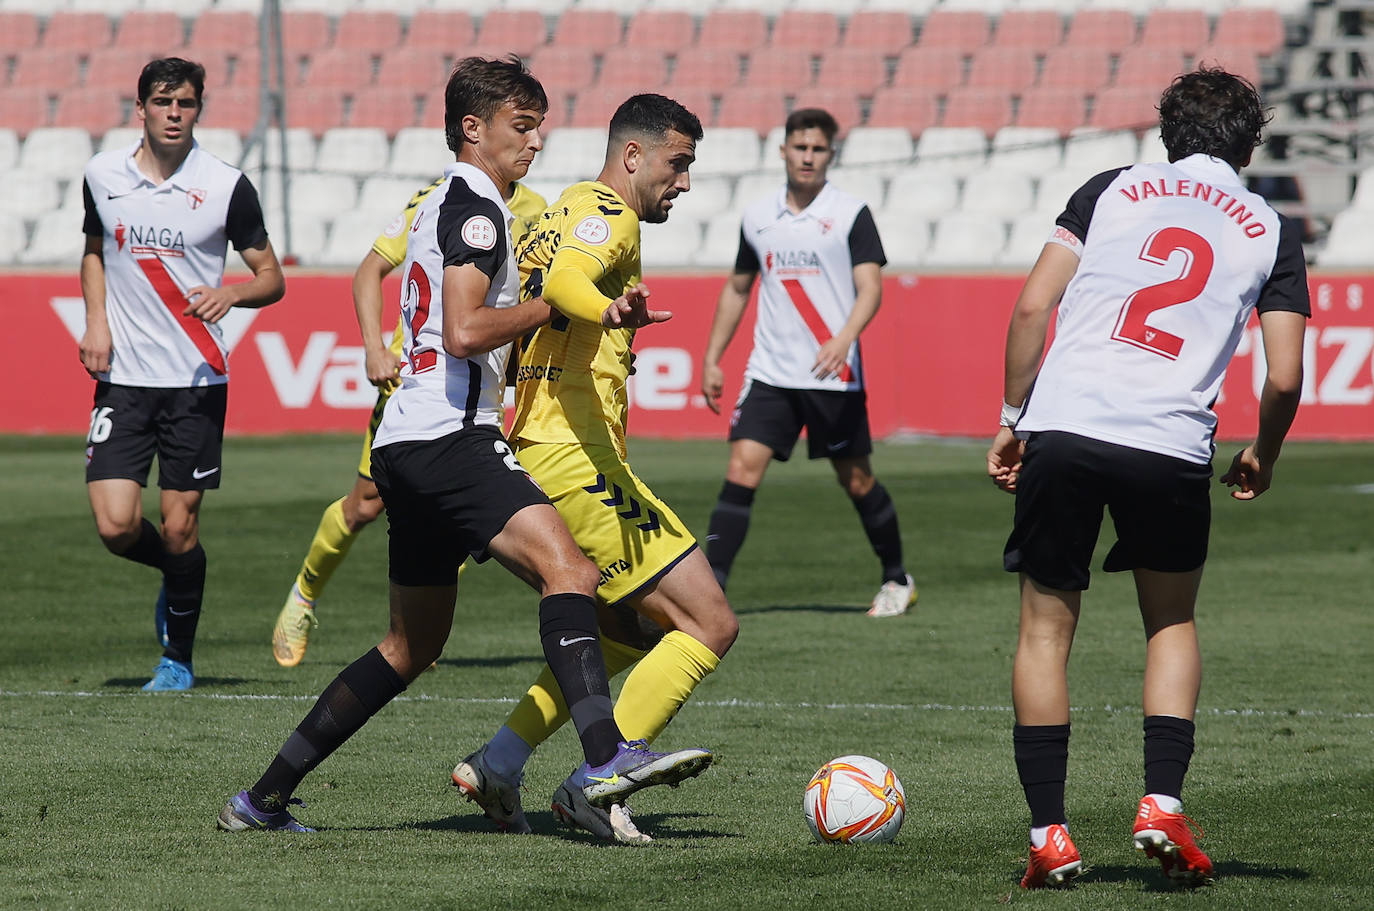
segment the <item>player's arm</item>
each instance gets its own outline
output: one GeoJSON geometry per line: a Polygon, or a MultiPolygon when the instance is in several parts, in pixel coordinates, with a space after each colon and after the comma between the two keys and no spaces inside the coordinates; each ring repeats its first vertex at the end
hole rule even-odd
{"type": "Polygon", "coordinates": [[[268,237],[259,200],[255,190],[245,175],[240,175],[228,205],[225,228],[226,236],[254,276],[248,281],[222,285],[218,288],[202,285],[188,289],[185,294],[188,305],[183,315],[196,317],[206,322],[218,322],[232,307],[259,308],[276,302],[284,295],[285,285],[282,269],[268,237]]]}
{"type": "Polygon", "coordinates": [[[724,387],[724,375],[719,362],[739,326],[748,303],[753,285],[758,273],[756,268],[741,270],[737,261],[736,269],[727,280],[720,293],[710,329],[702,365],[702,390],[707,406],[715,413],[720,414],[719,399],[724,387]]]}
{"type": "Polygon", "coordinates": [[[92,378],[109,370],[112,341],[106,311],[106,289],[103,256],[103,236],[87,234],[80,269],[80,281],[85,307],[85,329],[79,343],[79,353],[83,365],[92,378]]]}
{"type": "Polygon", "coordinates": [[[876,314],[880,306],[882,289],[881,266],[876,262],[864,262],[854,266],[852,271],[856,295],[854,307],[844,326],[830,339],[819,348],[813,368],[813,374],[822,379],[839,374],[846,364],[850,348],[876,314]]]}
{"type": "Polygon", "coordinates": [[[543,287],[543,296],[546,303],[564,316],[598,324],[605,328],[628,328],[635,329],[671,318],[671,312],[647,309],[648,289],[642,284],[635,285],[616,299],[607,298],[596,285],[607,274],[607,266],[598,258],[576,247],[562,246],[555,254],[543,287]]]}
{"type": "Polygon", "coordinates": [[[384,310],[383,280],[396,265],[374,250],[369,251],[354,273],[352,284],[352,294],[356,318],[361,333],[365,354],[365,368],[368,379],[375,386],[382,387],[395,384],[402,360],[393,353],[384,338],[381,322],[384,310]]]}
{"type": "Polygon", "coordinates": [[[445,265],[442,282],[443,306],[443,343],[446,352],[453,357],[468,358],[487,353],[524,335],[548,321],[551,316],[550,308],[542,298],[535,298],[507,308],[487,307],[485,303],[492,279],[476,264],[471,262],[460,265],[445,265]]]}

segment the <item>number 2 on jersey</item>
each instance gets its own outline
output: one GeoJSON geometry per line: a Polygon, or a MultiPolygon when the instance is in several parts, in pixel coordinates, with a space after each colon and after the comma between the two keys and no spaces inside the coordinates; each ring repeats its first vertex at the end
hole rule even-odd
{"type": "Polygon", "coordinates": [[[1181,251],[1187,255],[1182,274],[1177,278],[1140,289],[1127,298],[1122,307],[1112,336],[1113,340],[1124,342],[1172,360],[1178,357],[1184,342],[1183,338],[1147,325],[1147,319],[1155,311],[1192,301],[1202,293],[1210,276],[1215,254],[1206,239],[1191,231],[1178,227],[1166,227],[1155,232],[1148,238],[1139,256],[1140,260],[1166,267],[1173,254],[1181,251]]]}
{"type": "Polygon", "coordinates": [[[418,261],[412,261],[405,283],[403,306],[408,303],[413,292],[416,300],[416,309],[410,321],[411,335],[411,349],[409,359],[412,374],[418,374],[433,369],[437,363],[437,353],[432,349],[424,349],[417,347],[418,335],[428,318],[430,310],[431,290],[429,278],[421,265],[418,261]]]}

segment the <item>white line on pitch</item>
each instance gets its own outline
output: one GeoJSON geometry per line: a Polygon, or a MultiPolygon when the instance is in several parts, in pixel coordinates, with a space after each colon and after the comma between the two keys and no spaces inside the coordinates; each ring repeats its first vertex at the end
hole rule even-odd
{"type": "MultiPolygon", "coordinates": [[[[775,710],[870,710],[924,712],[990,713],[1011,714],[1012,706],[928,703],[914,704],[860,703],[782,702],[732,698],[720,700],[692,700],[691,705],[718,708],[749,708],[775,710]]],[[[1334,712],[1316,709],[1201,708],[1197,712],[1208,716],[1259,718],[1326,718],[1356,720],[1374,719],[1374,712],[1334,712]]],[[[314,702],[319,695],[210,693],[205,692],[187,692],[174,695],[186,698],[214,701],[257,701],[314,702]]],[[[59,691],[20,691],[0,690],[0,697],[45,698],[138,698],[145,696],[139,692],[59,691]]],[[[432,702],[481,705],[512,705],[518,700],[508,697],[458,697],[415,694],[398,696],[393,702],[432,702]]],[[[1138,713],[1139,706],[1106,706],[1074,707],[1073,712],[1099,712],[1107,714],[1138,713]]],[[[155,699],[173,694],[158,694],[155,699]]]]}

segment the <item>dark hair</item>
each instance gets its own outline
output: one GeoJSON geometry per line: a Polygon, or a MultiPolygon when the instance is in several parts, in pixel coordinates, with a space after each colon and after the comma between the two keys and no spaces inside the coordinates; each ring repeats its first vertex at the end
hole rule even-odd
{"type": "Polygon", "coordinates": [[[793,111],[787,118],[784,125],[784,137],[798,131],[814,128],[820,129],[825,136],[828,143],[832,143],[839,130],[837,122],[833,116],[826,110],[818,108],[802,108],[793,111]]]}
{"type": "Polygon", "coordinates": [[[471,115],[488,122],[505,103],[512,103],[518,108],[546,112],[548,107],[547,97],[541,84],[528,70],[519,56],[512,54],[502,59],[471,57],[463,58],[456,63],[446,86],[444,120],[447,146],[456,153],[463,146],[462,121],[465,116],[471,115]]]}
{"type": "Polygon", "coordinates": [[[1238,169],[1244,164],[1255,147],[1263,141],[1262,130],[1272,116],[1263,106],[1258,93],[1250,82],[1221,68],[1200,67],[1197,71],[1178,76],[1163,94],[1159,104],[1161,137],[1170,161],[1176,161],[1193,154],[1201,153],[1225,160],[1238,169]]]}
{"type": "Polygon", "coordinates": [[[696,142],[701,140],[704,134],[699,118],[685,107],[676,101],[660,94],[648,93],[631,96],[616,109],[609,124],[609,142],[615,143],[624,139],[629,132],[661,139],[670,131],[676,131],[696,142]]]}
{"type": "Polygon", "coordinates": [[[184,83],[190,83],[199,103],[203,93],[205,77],[205,68],[200,64],[177,57],[167,57],[153,60],[146,64],[139,76],[137,88],[137,100],[144,103],[156,88],[166,87],[174,89],[184,83]]]}

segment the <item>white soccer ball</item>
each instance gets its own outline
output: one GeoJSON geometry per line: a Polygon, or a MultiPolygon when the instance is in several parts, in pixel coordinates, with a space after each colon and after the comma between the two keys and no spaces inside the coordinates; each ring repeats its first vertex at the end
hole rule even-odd
{"type": "Polygon", "coordinates": [[[806,785],[803,807],[807,822],[816,840],[825,843],[888,843],[896,837],[903,823],[905,814],[905,794],[901,783],[890,768],[878,760],[863,755],[846,755],[833,760],[820,768],[806,785]]]}

